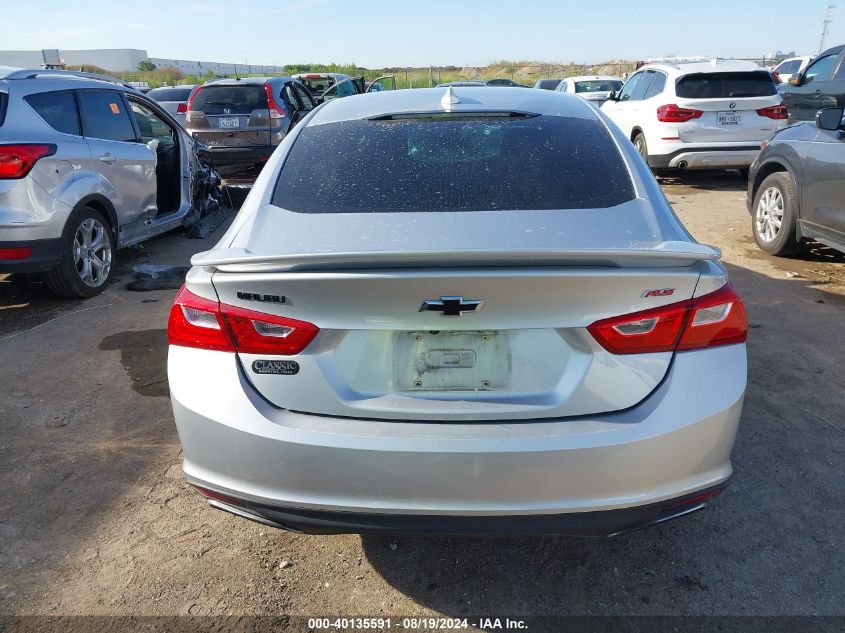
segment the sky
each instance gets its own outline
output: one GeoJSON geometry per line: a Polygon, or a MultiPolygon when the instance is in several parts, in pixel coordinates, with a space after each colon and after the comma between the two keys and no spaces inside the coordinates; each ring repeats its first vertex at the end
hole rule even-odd
{"type": "MultiPolygon", "coordinates": [[[[88,0],[4,0],[2,50],[133,48],[146,50],[150,57],[256,64],[352,63],[371,68],[438,65],[473,66],[500,60],[593,63],[615,59],[633,60],[666,55],[701,55],[725,57],[756,57],[779,50],[808,54],[818,53],[821,26],[828,0],[713,0],[702,2],[636,0],[482,0],[409,0],[148,0],[96,2],[88,0]]],[[[826,47],[845,43],[845,1],[834,12],[826,47]]]]}

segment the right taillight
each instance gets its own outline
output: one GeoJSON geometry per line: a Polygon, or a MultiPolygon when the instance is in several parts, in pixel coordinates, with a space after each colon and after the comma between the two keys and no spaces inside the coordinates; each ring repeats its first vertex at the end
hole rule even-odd
{"type": "Polygon", "coordinates": [[[18,179],[26,176],[38,160],[43,157],[55,154],[57,147],[53,144],[9,144],[0,146],[0,179],[18,179]]]}
{"type": "Polygon", "coordinates": [[[698,349],[746,341],[747,333],[747,322],[742,300],[731,285],[727,284],[717,291],[697,298],[631,314],[599,320],[586,328],[601,346],[615,354],[628,354],[698,349]]]}
{"type": "Polygon", "coordinates": [[[174,300],[168,324],[168,341],[172,345],[231,352],[282,355],[296,355],[306,348],[319,332],[319,328],[308,322],[253,311],[209,300],[190,292],[183,286],[174,300]]]}
{"type": "Polygon", "coordinates": [[[783,120],[788,118],[788,113],[787,106],[784,104],[777,105],[759,109],[756,110],[757,114],[761,116],[776,120],[783,120]]]}
{"type": "Polygon", "coordinates": [[[179,114],[185,113],[188,111],[188,107],[187,103],[183,102],[177,104],[176,113],[179,114]]]}
{"type": "Polygon", "coordinates": [[[684,122],[701,117],[704,111],[690,108],[682,108],[674,104],[668,104],[657,108],[657,117],[660,122],[673,122],[675,123],[684,122]]]}

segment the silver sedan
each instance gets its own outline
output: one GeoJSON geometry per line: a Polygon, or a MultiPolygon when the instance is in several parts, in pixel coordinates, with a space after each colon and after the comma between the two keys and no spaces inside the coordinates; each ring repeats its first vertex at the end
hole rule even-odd
{"type": "Polygon", "coordinates": [[[169,381],[187,479],[213,506],[268,525],[313,533],[390,532],[461,534],[613,534],[697,511],[724,488],[732,472],[730,459],[746,386],[746,319],[742,301],[730,284],[716,248],[697,243],[681,225],[634,147],[604,115],[580,98],[536,90],[451,87],[354,96],[319,106],[284,140],[260,175],[232,227],[212,250],[198,254],[169,315],[169,381]]]}

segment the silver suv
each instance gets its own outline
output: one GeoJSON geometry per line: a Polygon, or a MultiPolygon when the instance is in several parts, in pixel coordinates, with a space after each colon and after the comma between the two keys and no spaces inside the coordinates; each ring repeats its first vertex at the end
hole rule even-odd
{"type": "Polygon", "coordinates": [[[164,109],[130,86],[107,77],[53,70],[25,70],[0,67],[0,273],[43,273],[49,289],[64,297],[90,297],[100,292],[110,279],[115,261],[115,251],[181,225],[192,209],[193,185],[209,172],[197,159],[198,146],[164,109]]]}

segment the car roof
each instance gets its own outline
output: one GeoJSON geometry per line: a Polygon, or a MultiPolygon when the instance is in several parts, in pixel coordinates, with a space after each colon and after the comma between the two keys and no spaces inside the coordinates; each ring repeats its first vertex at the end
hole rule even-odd
{"type": "Polygon", "coordinates": [[[504,87],[495,91],[483,86],[455,87],[381,91],[332,100],[316,110],[308,125],[317,125],[342,121],[424,113],[486,113],[513,112],[543,115],[598,119],[597,112],[589,103],[577,96],[557,93],[551,91],[529,90],[517,87],[504,87]]]}
{"type": "Polygon", "coordinates": [[[577,76],[565,78],[568,80],[575,81],[603,80],[610,80],[621,81],[621,78],[616,76],[606,75],[587,75],[583,76],[577,76]]]}
{"type": "Polygon", "coordinates": [[[704,73],[764,71],[765,70],[756,63],[742,60],[733,60],[714,59],[707,61],[699,61],[653,62],[648,63],[637,69],[638,72],[644,69],[660,69],[674,75],[680,75],[704,73]]]}
{"type": "Polygon", "coordinates": [[[351,76],[346,74],[338,73],[300,73],[292,76],[293,78],[298,79],[322,79],[326,78],[333,79],[344,79],[351,78],[351,76]]]}
{"type": "Polygon", "coordinates": [[[233,86],[242,85],[261,85],[273,81],[288,81],[294,79],[291,77],[280,76],[276,77],[249,77],[236,79],[228,78],[209,80],[202,86],[223,85],[233,86]]]}
{"type": "Polygon", "coordinates": [[[845,49],[845,45],[839,45],[829,48],[821,53],[816,57],[820,57],[825,55],[838,53],[844,49],[845,49]]]}
{"type": "Polygon", "coordinates": [[[137,88],[129,83],[118,78],[81,71],[76,71],[56,69],[30,69],[0,66],[0,80],[7,83],[11,81],[19,81],[36,82],[46,90],[67,88],[68,82],[72,84],[73,88],[104,88],[108,87],[138,94],[142,94],[137,88]]]}

